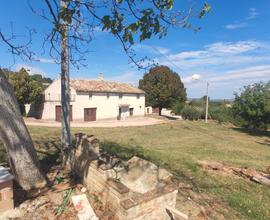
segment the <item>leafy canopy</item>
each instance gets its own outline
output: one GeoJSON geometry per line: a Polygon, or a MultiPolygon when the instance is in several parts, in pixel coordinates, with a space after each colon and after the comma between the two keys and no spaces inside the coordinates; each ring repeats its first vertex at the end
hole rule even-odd
{"type": "Polygon", "coordinates": [[[262,83],[257,83],[253,85],[246,86],[243,91],[239,94],[235,94],[235,101],[233,107],[233,112],[235,116],[239,116],[245,121],[245,125],[249,127],[258,129],[259,128],[264,128],[266,131],[270,122],[270,82],[266,83],[262,83]]]}
{"type": "MultiPolygon", "coordinates": [[[[51,47],[50,54],[59,58],[62,30],[64,26],[68,26],[69,34],[69,41],[68,46],[70,50],[70,60],[72,64],[83,61],[83,54],[87,52],[87,47],[94,37],[94,32],[103,30],[110,33],[119,40],[124,50],[129,57],[131,62],[135,63],[139,67],[143,67],[138,62],[142,60],[135,60],[135,51],[131,49],[135,42],[141,42],[155,36],[161,38],[167,35],[167,31],[169,27],[188,28],[197,31],[201,29],[192,25],[194,19],[202,19],[211,9],[209,4],[198,1],[198,3],[192,3],[187,0],[180,3],[173,0],[142,0],[138,1],[132,0],[105,0],[101,1],[85,0],[63,0],[59,1],[49,0],[43,0],[48,7],[48,11],[41,10],[38,14],[53,24],[53,28],[46,38],[46,42],[49,42],[51,47]],[[52,51],[56,51],[55,55],[52,51]]],[[[37,10],[33,9],[34,13],[37,10]]]]}
{"type": "Polygon", "coordinates": [[[24,114],[25,113],[25,109],[24,105],[27,104],[38,104],[42,102],[43,100],[43,93],[44,87],[42,83],[45,82],[49,82],[52,80],[48,78],[44,78],[39,74],[29,75],[29,73],[23,68],[16,72],[9,71],[5,69],[3,71],[12,87],[13,87],[15,95],[19,104],[21,112],[24,114]]]}
{"type": "Polygon", "coordinates": [[[181,102],[185,102],[186,98],[186,90],[178,74],[172,71],[169,67],[165,66],[158,66],[150,69],[149,73],[145,74],[143,78],[139,82],[139,88],[146,92],[146,105],[155,107],[164,108],[172,107],[174,103],[181,102]]]}

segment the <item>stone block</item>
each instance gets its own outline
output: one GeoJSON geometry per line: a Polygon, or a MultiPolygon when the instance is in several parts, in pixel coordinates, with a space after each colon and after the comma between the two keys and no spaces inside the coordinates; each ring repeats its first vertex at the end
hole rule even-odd
{"type": "Polygon", "coordinates": [[[13,195],[13,177],[8,171],[8,170],[3,167],[0,167],[0,212],[4,212],[10,209],[12,209],[14,208],[13,195]]]}
{"type": "Polygon", "coordinates": [[[101,201],[104,207],[109,207],[115,214],[115,218],[121,220],[165,220],[167,216],[165,207],[169,207],[174,208],[176,203],[177,188],[171,181],[172,174],[150,162],[137,157],[135,157],[124,163],[129,167],[114,167],[116,159],[114,157],[110,158],[104,157],[98,159],[99,149],[98,140],[93,136],[87,136],[83,134],[77,134],[75,147],[70,159],[71,167],[75,172],[79,172],[83,178],[83,182],[87,187],[90,193],[98,194],[101,201]]]}

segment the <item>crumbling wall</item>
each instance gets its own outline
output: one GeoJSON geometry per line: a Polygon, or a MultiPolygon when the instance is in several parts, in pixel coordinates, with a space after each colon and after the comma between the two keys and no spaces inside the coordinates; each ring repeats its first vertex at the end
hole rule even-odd
{"type": "Polygon", "coordinates": [[[105,207],[113,211],[116,219],[123,220],[167,220],[171,219],[166,211],[166,207],[174,208],[176,203],[177,188],[170,180],[171,174],[167,171],[158,167],[152,163],[137,157],[134,157],[125,163],[131,167],[125,167],[117,166],[118,162],[117,158],[106,157],[99,152],[99,141],[93,136],[89,136],[80,133],[75,135],[75,144],[70,154],[68,161],[71,170],[79,176],[82,180],[83,184],[87,186],[88,191],[91,194],[95,194],[105,207]],[[158,182],[154,187],[149,188],[147,181],[150,180],[146,177],[157,178],[158,182]],[[133,179],[137,177],[137,184],[133,185],[133,179]],[[144,186],[146,190],[141,190],[144,186]],[[128,187],[130,184],[131,188],[128,187]]]}
{"type": "Polygon", "coordinates": [[[100,154],[99,149],[99,142],[97,138],[96,138],[92,135],[86,135],[82,133],[79,133],[75,134],[75,141],[73,146],[70,152],[69,153],[67,164],[70,170],[83,180],[88,177],[88,172],[91,162],[92,162],[98,159],[100,154]]]}

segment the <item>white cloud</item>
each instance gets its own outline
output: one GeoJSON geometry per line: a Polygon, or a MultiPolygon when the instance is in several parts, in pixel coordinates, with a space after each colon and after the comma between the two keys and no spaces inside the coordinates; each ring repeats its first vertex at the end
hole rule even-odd
{"type": "Polygon", "coordinates": [[[245,18],[247,19],[245,20],[249,20],[254,19],[258,17],[259,13],[258,13],[256,8],[249,8],[249,16],[245,18]]]}
{"type": "Polygon", "coordinates": [[[186,71],[191,72],[200,72],[204,70],[208,70],[208,71],[212,68],[238,68],[239,65],[246,65],[248,66],[264,62],[270,62],[270,48],[268,43],[251,40],[234,42],[218,42],[205,46],[204,50],[190,51],[185,51],[178,53],[173,54],[169,54],[165,57],[160,57],[156,61],[160,64],[167,65],[174,69],[176,65],[178,66],[186,71]]]}
{"type": "Polygon", "coordinates": [[[175,60],[182,59],[190,59],[199,58],[205,55],[207,55],[207,51],[185,51],[180,53],[169,55],[168,54],[167,58],[173,61],[175,60]]]}
{"type": "Polygon", "coordinates": [[[178,67],[182,69],[179,73],[186,85],[189,97],[198,97],[202,96],[205,89],[206,80],[212,83],[212,96],[221,98],[229,95],[231,91],[231,95],[237,86],[237,88],[262,80],[270,80],[270,43],[253,40],[245,40],[247,41],[229,42],[217,42],[204,46],[203,49],[191,51],[184,51],[164,56],[159,56],[158,63],[162,65],[166,65],[173,69],[178,67]]]}
{"type": "Polygon", "coordinates": [[[197,81],[197,83],[186,83],[187,92],[189,97],[202,97],[205,93],[206,82],[210,83],[209,92],[210,98],[217,98],[221,99],[228,98],[233,98],[233,92],[238,91],[244,86],[252,84],[256,82],[260,82],[261,81],[266,82],[270,80],[270,65],[260,65],[254,66],[245,68],[245,67],[232,70],[224,71],[222,70],[218,72],[210,74],[206,72],[202,73],[201,74],[203,80],[197,81]]]}
{"type": "Polygon", "coordinates": [[[197,81],[201,79],[203,77],[201,75],[197,74],[193,74],[193,75],[183,78],[183,82],[186,83],[192,83],[197,81]]]}
{"type": "Polygon", "coordinates": [[[247,25],[248,27],[248,21],[254,19],[256,19],[258,17],[259,13],[258,13],[256,8],[249,8],[249,14],[246,18],[242,19],[240,20],[242,21],[236,21],[230,24],[225,25],[225,28],[231,30],[233,30],[246,27],[247,25]]]}
{"type": "Polygon", "coordinates": [[[231,30],[242,28],[247,26],[247,23],[246,22],[242,22],[240,23],[234,23],[225,25],[225,28],[231,30]]]}
{"type": "Polygon", "coordinates": [[[236,70],[225,72],[220,76],[211,77],[207,79],[207,81],[214,82],[223,82],[228,81],[233,82],[231,81],[239,80],[254,79],[259,81],[259,79],[268,78],[270,78],[270,65],[262,65],[258,66],[255,66],[247,68],[244,68],[236,70]]]}
{"type": "Polygon", "coordinates": [[[46,58],[38,57],[34,59],[34,61],[44,63],[48,63],[55,64],[56,63],[55,60],[54,60],[50,58],[46,58]]]}
{"type": "Polygon", "coordinates": [[[165,55],[163,54],[167,54],[171,51],[167,48],[158,46],[154,46],[142,44],[138,44],[133,47],[135,51],[145,52],[147,53],[156,54],[160,54],[165,55]]]}
{"type": "Polygon", "coordinates": [[[231,42],[219,42],[212,44],[206,46],[206,49],[209,51],[225,53],[240,53],[254,50],[264,46],[261,42],[253,41],[240,41],[235,43],[231,42]]]}
{"type": "Polygon", "coordinates": [[[31,75],[36,74],[40,74],[44,76],[47,76],[47,74],[41,69],[37,67],[32,66],[27,64],[19,64],[17,65],[16,66],[16,71],[18,71],[22,68],[26,69],[29,73],[31,75]]]}

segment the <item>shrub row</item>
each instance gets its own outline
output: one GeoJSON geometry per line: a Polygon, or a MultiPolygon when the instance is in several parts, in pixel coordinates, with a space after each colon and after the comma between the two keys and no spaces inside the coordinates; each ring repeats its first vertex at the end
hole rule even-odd
{"type": "MultiPolygon", "coordinates": [[[[236,119],[233,118],[233,114],[232,113],[231,108],[230,108],[223,106],[209,106],[209,111],[208,118],[214,120],[215,120],[221,123],[224,122],[230,122],[234,123],[236,119]]],[[[181,115],[184,120],[194,120],[205,119],[205,109],[201,107],[189,105],[187,105],[183,107],[181,111],[181,115]]]]}

